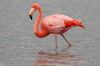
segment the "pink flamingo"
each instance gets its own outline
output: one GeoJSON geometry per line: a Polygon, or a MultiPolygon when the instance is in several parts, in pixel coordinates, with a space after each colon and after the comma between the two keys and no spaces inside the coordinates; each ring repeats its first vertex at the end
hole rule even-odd
{"type": "Polygon", "coordinates": [[[31,7],[31,11],[30,9],[29,15],[32,21],[32,16],[35,11],[38,10],[39,12],[39,14],[35,22],[34,27],[34,32],[37,37],[42,38],[43,38],[49,35],[50,34],[54,34],[55,38],[56,50],[57,48],[57,43],[58,45],[57,40],[57,35],[60,34],[68,44],[70,46],[72,46],[70,42],[68,42],[68,40],[64,37],[63,33],[64,33],[70,29],[75,26],[78,26],[85,29],[84,25],[82,25],[82,22],[76,19],[73,19],[67,16],[58,14],[48,16],[41,20],[42,17],[42,7],[41,9],[40,5],[36,4],[33,4],[31,7]],[[38,29],[38,28],[40,24],[41,28],[40,32],[38,29]],[[41,24],[40,22],[41,21],[41,24]]]}

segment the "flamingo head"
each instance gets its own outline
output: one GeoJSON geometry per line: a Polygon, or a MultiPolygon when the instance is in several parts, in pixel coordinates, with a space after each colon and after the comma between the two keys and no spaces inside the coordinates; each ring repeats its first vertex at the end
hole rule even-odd
{"type": "Polygon", "coordinates": [[[79,20],[74,19],[74,21],[73,21],[75,26],[78,26],[85,29],[85,28],[81,21],[79,20]]]}
{"type": "Polygon", "coordinates": [[[34,13],[38,8],[38,4],[32,4],[29,14],[30,19],[32,20],[32,16],[34,13]]]}

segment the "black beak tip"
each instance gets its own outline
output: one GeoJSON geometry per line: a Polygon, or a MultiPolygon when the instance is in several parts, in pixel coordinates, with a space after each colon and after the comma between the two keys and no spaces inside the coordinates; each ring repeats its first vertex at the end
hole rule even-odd
{"type": "Polygon", "coordinates": [[[29,16],[32,21],[32,16],[30,14],[29,16]]]}

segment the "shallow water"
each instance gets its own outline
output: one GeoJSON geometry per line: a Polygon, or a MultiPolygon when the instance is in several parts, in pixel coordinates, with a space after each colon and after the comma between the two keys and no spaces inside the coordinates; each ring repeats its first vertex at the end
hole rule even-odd
{"type": "Polygon", "coordinates": [[[7,0],[1,0],[0,3],[0,66],[100,66],[100,24],[100,20],[99,16],[100,14],[100,7],[99,9],[100,4],[99,0],[65,0],[50,0],[46,1],[42,0],[11,0],[5,1],[7,0]],[[58,36],[58,50],[57,48],[58,54],[55,54],[55,46],[54,37],[53,35],[49,35],[48,37],[41,39],[36,37],[33,33],[33,24],[37,16],[37,13],[35,13],[33,17],[33,21],[30,20],[28,14],[28,13],[30,9],[30,5],[34,3],[38,3],[42,6],[43,12],[43,17],[46,16],[53,14],[62,14],[67,15],[73,18],[77,19],[82,20],[86,28],[85,30],[78,27],[76,27],[68,31],[65,35],[68,39],[73,45],[72,47],[68,48],[68,46],[61,36],[58,36]]]}

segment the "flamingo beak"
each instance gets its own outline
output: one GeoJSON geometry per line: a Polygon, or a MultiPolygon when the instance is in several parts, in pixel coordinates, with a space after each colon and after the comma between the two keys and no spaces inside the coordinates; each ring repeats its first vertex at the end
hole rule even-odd
{"type": "Polygon", "coordinates": [[[32,16],[30,14],[29,16],[32,21],[32,16]]]}
{"type": "Polygon", "coordinates": [[[30,13],[29,11],[29,16],[32,21],[32,16],[34,12],[34,8],[31,8],[30,13]]]}
{"type": "Polygon", "coordinates": [[[84,28],[85,29],[84,25],[80,24],[79,23],[79,27],[84,28]]]}

